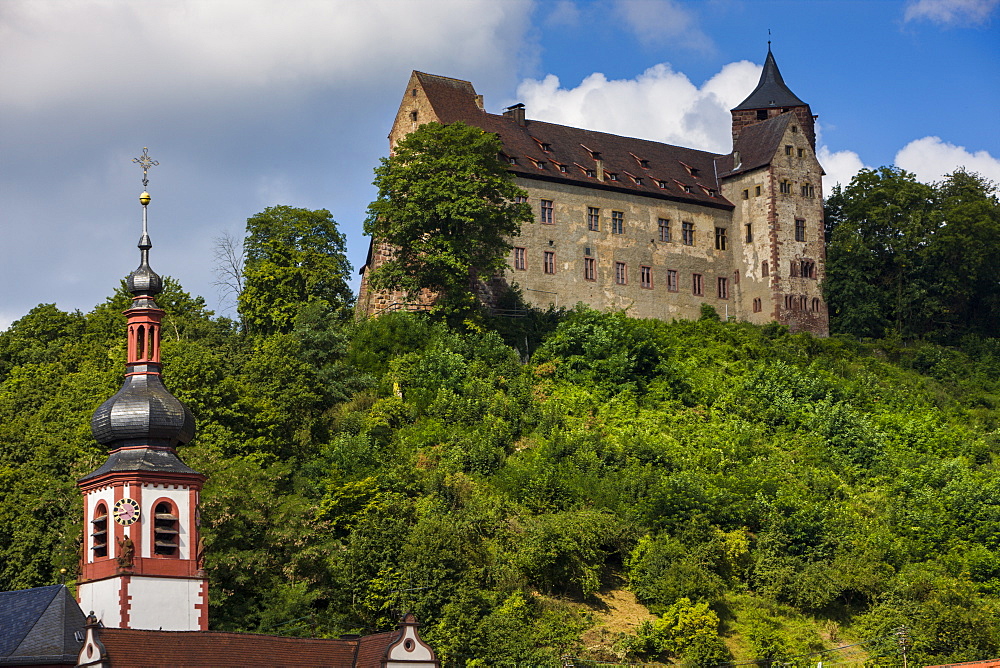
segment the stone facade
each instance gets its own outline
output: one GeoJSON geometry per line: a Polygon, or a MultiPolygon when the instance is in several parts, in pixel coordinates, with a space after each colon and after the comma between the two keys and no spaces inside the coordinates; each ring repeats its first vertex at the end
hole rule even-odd
{"type": "MultiPolygon", "coordinates": [[[[808,107],[786,89],[770,53],[758,88],[733,113],[734,151],[721,155],[528,120],[521,105],[501,115],[488,114],[470,82],[413,72],[389,136],[391,145],[423,123],[463,121],[499,134],[516,183],[526,191],[536,216],[512,241],[507,273],[498,280],[519,286],[527,303],[538,307],[571,307],[580,302],[601,310],[623,310],[635,317],[666,319],[699,317],[702,304],[712,305],[721,316],[762,324],[775,320],[797,331],[828,334],[827,310],[820,291],[825,262],[821,178],[823,172],[815,154],[814,118],[808,107]],[[757,100],[766,100],[767,108],[753,108],[757,100]]],[[[433,298],[429,293],[412,300],[401,294],[376,293],[367,285],[367,276],[392,254],[385,244],[373,243],[364,269],[358,310],[370,317],[386,310],[419,308],[433,298]]]]}

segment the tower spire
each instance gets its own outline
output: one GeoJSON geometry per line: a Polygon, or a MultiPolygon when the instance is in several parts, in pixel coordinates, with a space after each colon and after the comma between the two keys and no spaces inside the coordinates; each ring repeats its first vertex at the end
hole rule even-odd
{"type": "Polygon", "coordinates": [[[111,451],[104,465],[77,482],[84,496],[85,525],[94,532],[84,536],[87,548],[82,558],[78,595],[83,609],[94,610],[106,626],[192,630],[207,628],[207,581],[201,563],[197,509],[204,476],[184,464],[176,454],[176,448],[189,442],[195,434],[194,418],[188,408],[168,391],[161,381],[160,342],[163,313],[154,298],[163,291],[163,280],[149,265],[148,205],[152,199],[147,191],[149,167],[160,164],[150,158],[145,147],[141,157],[132,160],[143,168],[142,232],[138,245],[141,253],[140,264],[125,280],[133,301],[127,311],[127,356],[124,381],[119,391],[95,410],[90,423],[93,437],[111,451]]]}

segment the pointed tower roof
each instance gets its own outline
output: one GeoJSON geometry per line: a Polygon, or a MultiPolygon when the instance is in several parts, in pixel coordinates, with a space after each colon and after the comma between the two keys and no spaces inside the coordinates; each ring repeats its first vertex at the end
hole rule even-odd
{"type": "Polygon", "coordinates": [[[785,84],[776,63],[769,44],[766,58],[758,85],[746,99],[731,111],[761,109],[776,107],[783,107],[806,106],[806,103],[799,99],[785,84]]]}

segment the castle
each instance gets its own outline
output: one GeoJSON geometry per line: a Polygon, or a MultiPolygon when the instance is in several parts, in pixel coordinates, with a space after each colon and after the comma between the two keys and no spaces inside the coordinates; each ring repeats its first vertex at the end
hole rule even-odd
{"type": "MultiPolygon", "coordinates": [[[[413,71],[389,135],[390,147],[424,123],[461,121],[499,135],[513,181],[527,192],[537,219],[513,239],[504,281],[519,285],[527,303],[540,307],[585,304],[600,310],[623,310],[635,317],[666,319],[700,317],[702,303],[714,307],[722,316],[762,324],[775,321],[796,330],[828,335],[828,312],[820,288],[824,275],[825,251],[821,179],[823,171],[816,157],[814,119],[810,107],[787,88],[769,48],[758,86],[732,112],[733,151],[725,155],[527,119],[524,105],[514,105],[501,114],[487,113],[471,82],[413,71]]],[[[368,275],[391,255],[392,248],[373,239],[362,274],[358,309],[370,317],[406,304],[406,294],[372,291],[368,275]]]]}

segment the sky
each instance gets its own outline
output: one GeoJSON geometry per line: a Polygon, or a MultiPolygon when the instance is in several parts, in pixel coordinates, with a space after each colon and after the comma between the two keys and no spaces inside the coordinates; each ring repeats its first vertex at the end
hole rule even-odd
{"type": "Polygon", "coordinates": [[[161,164],[149,169],[151,264],[161,275],[170,275],[220,314],[234,315],[234,304],[219,295],[215,273],[217,240],[225,233],[242,238],[246,219],[273,204],[330,210],[346,237],[355,290],[369,243],[362,230],[367,205],[375,196],[372,171],[388,150],[386,138],[412,69],[471,81],[492,113],[518,101],[525,103],[527,117],[724,153],[731,149],[730,111],[755,88],[769,41],[787,86],[818,114],[818,153],[825,170],[824,192],[866,167],[897,165],[929,183],[962,166],[1000,182],[1000,0],[295,0],[0,0],[0,330],[42,302],[85,312],[106,299],[139,260],[141,168],[132,162],[144,149],[161,164]]]}

